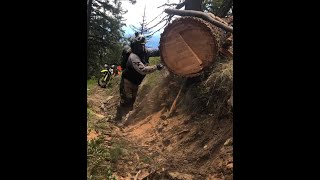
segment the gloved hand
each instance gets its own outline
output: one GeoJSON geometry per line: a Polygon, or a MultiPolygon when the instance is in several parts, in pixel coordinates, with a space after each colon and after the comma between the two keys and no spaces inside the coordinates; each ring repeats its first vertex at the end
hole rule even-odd
{"type": "Polygon", "coordinates": [[[158,64],[156,65],[158,70],[164,69],[163,68],[164,66],[162,64],[158,64]]]}

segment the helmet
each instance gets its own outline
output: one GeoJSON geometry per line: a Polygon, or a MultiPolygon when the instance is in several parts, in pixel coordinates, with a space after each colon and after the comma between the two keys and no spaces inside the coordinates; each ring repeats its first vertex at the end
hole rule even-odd
{"type": "Polygon", "coordinates": [[[143,35],[139,35],[134,38],[133,39],[131,43],[131,46],[135,44],[146,44],[146,40],[144,36],[143,35]]]}
{"type": "Polygon", "coordinates": [[[143,35],[139,35],[136,37],[132,39],[134,40],[132,40],[130,45],[131,47],[132,52],[138,55],[139,54],[145,53],[145,49],[144,45],[146,44],[146,40],[144,36],[143,35]]]}

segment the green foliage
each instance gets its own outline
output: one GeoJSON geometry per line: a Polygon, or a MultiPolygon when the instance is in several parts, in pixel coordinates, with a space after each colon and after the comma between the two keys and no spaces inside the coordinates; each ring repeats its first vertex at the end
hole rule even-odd
{"type": "Polygon", "coordinates": [[[112,1],[104,0],[93,0],[91,5],[87,5],[92,7],[88,29],[89,29],[88,36],[88,48],[87,50],[88,54],[87,61],[88,59],[87,68],[87,77],[89,78],[94,75],[98,75],[100,71],[105,63],[110,64],[119,64],[121,55],[123,35],[124,33],[121,28],[125,25],[123,22],[123,14],[126,13],[121,6],[121,2],[117,0],[112,1]]]}
{"type": "Polygon", "coordinates": [[[149,59],[149,63],[150,65],[154,65],[160,63],[160,57],[150,57],[149,59]]]}
{"type": "Polygon", "coordinates": [[[113,146],[114,147],[110,149],[110,156],[111,162],[116,162],[123,154],[122,146],[120,144],[116,144],[113,146]]]}
{"type": "Polygon", "coordinates": [[[223,1],[224,0],[204,0],[203,3],[203,9],[208,12],[210,12],[214,14],[217,14],[219,7],[222,5],[223,1]]]}
{"type": "Polygon", "coordinates": [[[92,110],[88,108],[87,109],[87,119],[90,119],[94,114],[92,110]]]}
{"type": "Polygon", "coordinates": [[[111,165],[109,161],[110,157],[110,153],[108,149],[104,144],[104,140],[102,136],[97,136],[99,137],[88,141],[87,150],[87,179],[90,179],[95,180],[107,178],[108,179],[115,179],[112,174],[111,169],[111,165]]]}
{"type": "Polygon", "coordinates": [[[105,143],[104,139],[102,135],[99,135],[98,137],[88,141],[87,150],[87,180],[91,179],[98,180],[103,179],[112,180],[116,180],[112,173],[112,163],[116,163],[118,159],[120,159],[122,155],[124,155],[123,151],[124,143],[122,142],[114,142],[112,146],[108,148],[105,143]]]}
{"type": "Polygon", "coordinates": [[[126,146],[126,142],[124,141],[113,141],[111,147],[106,145],[103,135],[99,135],[98,137],[88,141],[87,144],[87,180],[91,179],[94,180],[106,179],[109,180],[116,180],[112,173],[112,168],[113,168],[112,164],[115,164],[122,156],[126,155],[124,152],[126,146]]]}
{"type": "Polygon", "coordinates": [[[112,173],[111,169],[108,169],[106,176],[107,179],[105,180],[116,180],[116,179],[112,174],[112,173]]]}
{"type": "Polygon", "coordinates": [[[88,89],[92,89],[96,84],[97,86],[97,79],[95,77],[91,77],[93,78],[87,80],[87,87],[88,89]]]}
{"type": "MultiPolygon", "coordinates": [[[[156,72],[151,73],[147,75],[144,81],[146,81],[146,84],[150,86],[151,87],[153,87],[159,83],[158,81],[160,73],[161,73],[160,71],[156,71],[156,72]]],[[[149,60],[149,65],[155,65],[159,63],[160,63],[160,57],[150,57],[149,60]]]]}
{"type": "Polygon", "coordinates": [[[210,12],[220,17],[224,16],[224,11],[228,12],[232,6],[227,5],[231,2],[232,5],[232,0],[204,0],[203,3],[203,10],[206,12],[210,12]],[[226,8],[228,9],[225,9],[226,8]]]}
{"type": "Polygon", "coordinates": [[[152,160],[151,158],[147,156],[143,156],[141,159],[141,161],[145,163],[150,164],[152,160]]]}

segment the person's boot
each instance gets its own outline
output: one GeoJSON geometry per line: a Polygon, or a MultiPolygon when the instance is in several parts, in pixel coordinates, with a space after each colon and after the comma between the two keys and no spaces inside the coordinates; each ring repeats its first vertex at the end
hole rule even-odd
{"type": "Polygon", "coordinates": [[[126,116],[127,116],[130,109],[129,107],[121,107],[121,106],[119,107],[118,105],[117,110],[116,116],[113,121],[115,124],[116,125],[119,127],[123,127],[123,123],[126,116]]]}
{"type": "Polygon", "coordinates": [[[115,117],[111,120],[114,122],[122,122],[123,112],[122,107],[119,107],[118,105],[115,117]]]}

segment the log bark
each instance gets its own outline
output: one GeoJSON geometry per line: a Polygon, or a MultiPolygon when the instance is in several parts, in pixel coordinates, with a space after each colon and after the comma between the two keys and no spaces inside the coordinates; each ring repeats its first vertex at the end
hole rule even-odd
{"type": "Polygon", "coordinates": [[[228,32],[233,32],[233,27],[227,25],[213,18],[209,15],[206,13],[200,11],[190,10],[185,10],[169,9],[165,9],[165,12],[168,14],[183,16],[190,16],[197,17],[209,22],[214,25],[228,32]]]}

